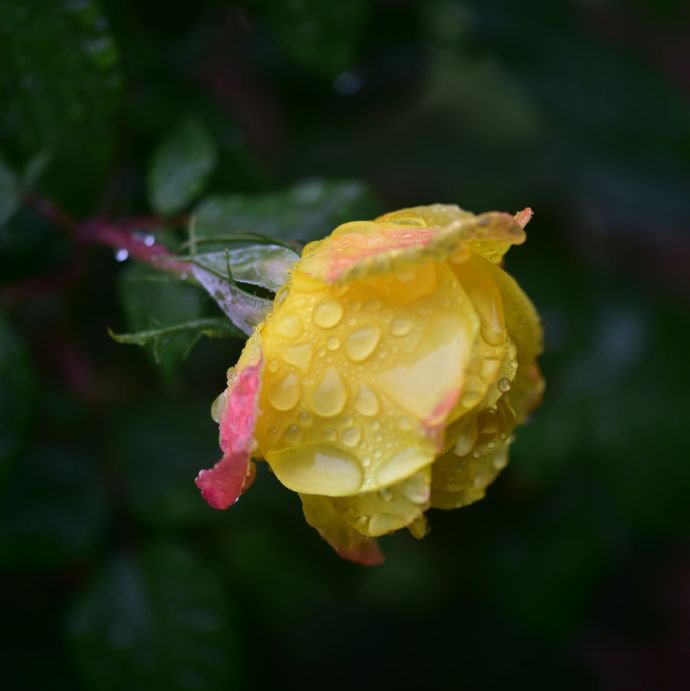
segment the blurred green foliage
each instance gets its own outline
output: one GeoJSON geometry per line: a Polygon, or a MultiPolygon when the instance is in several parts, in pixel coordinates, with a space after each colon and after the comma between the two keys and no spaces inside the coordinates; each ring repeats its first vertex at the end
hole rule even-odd
{"type": "Polygon", "coordinates": [[[0,605],[4,653],[2,687],[14,689],[255,689],[289,683],[308,689],[398,688],[679,689],[688,683],[681,652],[688,649],[687,579],[690,574],[690,445],[686,428],[690,371],[688,191],[690,184],[690,72],[685,54],[690,11],[683,1],[521,2],[517,0],[331,3],[306,0],[135,2],[131,0],[5,0],[0,17],[0,468],[0,605]],[[84,220],[127,218],[139,237],[182,255],[219,251],[240,233],[266,234],[291,247],[322,236],[339,223],[403,206],[452,201],[472,210],[535,208],[527,245],[510,251],[508,266],[541,310],[546,332],[546,400],[531,424],[519,430],[510,465],[481,503],[456,512],[431,514],[432,533],[421,543],[399,534],[383,541],[387,564],[371,571],[338,560],[303,521],[298,500],[262,468],[252,491],[228,512],[214,512],[200,499],[192,478],[220,456],[209,410],[243,344],[215,301],[190,281],[181,282],[137,264],[119,248],[88,245],[79,231],[84,220]],[[143,344],[146,350],[114,344],[106,328],[143,344]]]}

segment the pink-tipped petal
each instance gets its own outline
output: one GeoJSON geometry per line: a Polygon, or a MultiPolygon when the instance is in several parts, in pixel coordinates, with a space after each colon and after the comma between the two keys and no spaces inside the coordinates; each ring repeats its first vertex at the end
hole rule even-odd
{"type": "Polygon", "coordinates": [[[237,376],[228,395],[228,400],[220,424],[220,446],[223,453],[222,459],[216,463],[212,469],[200,471],[195,481],[203,497],[214,509],[225,509],[236,502],[243,490],[250,486],[254,478],[255,466],[249,461],[255,445],[254,434],[258,411],[258,399],[262,362],[260,358],[257,364],[244,368],[237,376]]]}
{"type": "Polygon", "coordinates": [[[514,218],[518,225],[524,229],[531,219],[533,215],[533,211],[529,206],[516,214],[514,218]]]}
{"type": "Polygon", "coordinates": [[[368,566],[376,566],[384,563],[385,558],[378,544],[375,540],[365,538],[361,541],[350,547],[346,548],[341,548],[335,547],[335,550],[340,557],[361,565],[368,566]]]}
{"type": "Polygon", "coordinates": [[[385,232],[353,233],[333,237],[330,244],[330,254],[327,259],[328,264],[327,277],[330,282],[337,281],[352,267],[371,258],[398,250],[403,250],[415,247],[423,247],[431,241],[437,232],[437,228],[414,228],[394,227],[387,228],[385,232]]]}

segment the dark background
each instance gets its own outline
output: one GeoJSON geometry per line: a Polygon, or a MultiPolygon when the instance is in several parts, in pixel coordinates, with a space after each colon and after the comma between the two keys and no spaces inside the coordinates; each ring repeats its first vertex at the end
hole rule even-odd
{"type": "Polygon", "coordinates": [[[690,302],[690,10],[685,0],[396,1],[259,0],[246,3],[4,0],[0,14],[0,561],[1,681],[3,689],[138,690],[298,688],[559,689],[665,690],[690,688],[690,447],[688,429],[690,302]],[[181,214],[286,238],[321,237],[340,222],[408,205],[445,201],[476,211],[535,209],[526,245],[512,250],[506,263],[541,311],[546,333],[544,405],[518,434],[510,464],[481,503],[455,512],[431,511],[432,533],[421,543],[402,533],[383,540],[387,564],[371,570],[340,561],[302,518],[298,499],[265,471],[233,510],[215,513],[199,498],[193,476],[218,458],[217,429],[208,412],[242,341],[205,339],[183,360],[191,335],[158,340],[157,351],[116,344],[107,335],[220,314],[198,289],[158,277],[130,260],[117,263],[111,249],[81,242],[46,199],[79,219],[165,216],[167,228],[155,237],[173,248],[184,236],[181,214]]]}

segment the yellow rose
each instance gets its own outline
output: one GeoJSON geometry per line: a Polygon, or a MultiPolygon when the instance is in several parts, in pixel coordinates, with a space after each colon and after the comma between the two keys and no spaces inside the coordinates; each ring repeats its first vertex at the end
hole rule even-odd
{"type": "Polygon", "coordinates": [[[507,462],[513,430],[540,401],[544,384],[535,360],[541,351],[542,333],[535,307],[499,264],[508,247],[525,241],[524,227],[532,215],[529,208],[515,216],[494,211],[476,216],[453,205],[435,205],[392,212],[374,220],[342,224],[326,239],[308,244],[275,299],[272,311],[251,335],[236,367],[229,372],[227,388],[215,405],[224,457],[213,469],[200,472],[196,482],[210,505],[223,509],[233,503],[254,477],[253,457],[265,460],[283,485],[300,494],[306,519],[344,557],[368,565],[383,559],[374,538],[407,527],[416,538],[425,535],[427,508],[453,509],[477,501],[507,462]]]}

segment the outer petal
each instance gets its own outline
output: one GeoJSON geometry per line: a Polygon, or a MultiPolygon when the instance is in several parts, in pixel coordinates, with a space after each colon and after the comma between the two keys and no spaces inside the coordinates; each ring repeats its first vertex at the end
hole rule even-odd
{"type": "Polygon", "coordinates": [[[340,556],[351,561],[365,565],[377,565],[383,562],[384,558],[375,540],[364,537],[347,523],[333,505],[333,500],[327,497],[308,495],[301,495],[305,518],[335,550],[340,556]]]}
{"type": "Polygon", "coordinates": [[[256,333],[248,342],[236,370],[229,373],[228,387],[221,398],[220,437],[220,446],[223,453],[222,459],[216,463],[212,469],[200,471],[195,481],[205,500],[215,509],[225,509],[237,501],[240,495],[253,481],[255,469],[249,458],[256,447],[254,434],[258,413],[258,404],[263,363],[258,337],[256,333]]]}
{"type": "Polygon", "coordinates": [[[379,491],[360,494],[352,497],[332,497],[331,504],[334,510],[355,530],[366,537],[379,537],[411,525],[420,519],[429,507],[430,491],[431,467],[428,466],[401,482],[379,491]]]}
{"type": "Polygon", "coordinates": [[[493,262],[499,262],[511,244],[522,244],[526,238],[523,229],[527,210],[520,213],[517,218],[505,213],[489,212],[476,216],[453,205],[438,205],[406,209],[383,216],[372,222],[352,222],[339,226],[327,239],[307,245],[298,268],[313,278],[330,283],[347,282],[364,277],[403,269],[411,263],[434,260],[443,260],[454,254],[475,251],[493,262]]]}
{"type": "Polygon", "coordinates": [[[462,393],[449,418],[450,423],[477,408],[484,400],[489,389],[498,379],[502,361],[505,359],[509,338],[507,333],[502,296],[495,283],[487,274],[487,267],[493,267],[492,263],[472,252],[460,262],[451,261],[450,265],[471,301],[480,321],[480,327],[474,342],[470,359],[465,374],[465,383],[462,393]]]}
{"type": "Polygon", "coordinates": [[[540,403],[544,389],[544,381],[537,364],[537,358],[543,350],[543,332],[538,314],[533,304],[511,276],[497,266],[488,265],[485,271],[501,292],[506,318],[506,326],[517,349],[517,373],[511,387],[510,398],[516,413],[518,423],[524,421],[528,414],[540,403]]]}

